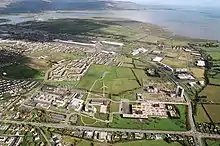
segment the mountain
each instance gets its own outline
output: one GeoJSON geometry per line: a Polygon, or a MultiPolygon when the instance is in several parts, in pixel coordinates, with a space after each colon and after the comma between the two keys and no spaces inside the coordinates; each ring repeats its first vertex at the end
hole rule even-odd
{"type": "MultiPolygon", "coordinates": [[[[57,0],[18,0],[11,2],[3,8],[2,7],[2,12],[5,13],[13,13],[32,12],[38,12],[50,10],[102,10],[111,9],[115,10],[128,9],[144,9],[144,6],[131,2],[122,1],[104,0],[57,0]]],[[[3,0],[6,2],[8,0],[3,0]]],[[[0,11],[1,13],[1,8],[0,11]]]]}

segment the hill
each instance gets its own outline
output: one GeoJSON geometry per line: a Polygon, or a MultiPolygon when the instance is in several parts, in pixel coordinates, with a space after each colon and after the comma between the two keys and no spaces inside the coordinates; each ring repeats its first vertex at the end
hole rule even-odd
{"type": "Polygon", "coordinates": [[[9,0],[5,0],[5,3],[9,3],[9,4],[2,8],[0,10],[3,13],[13,13],[32,12],[38,12],[50,10],[56,11],[54,10],[106,10],[110,9],[112,10],[139,9],[144,9],[145,7],[141,5],[131,2],[122,1],[104,0],[73,0],[75,1],[69,0],[17,0],[12,2],[9,0]]]}

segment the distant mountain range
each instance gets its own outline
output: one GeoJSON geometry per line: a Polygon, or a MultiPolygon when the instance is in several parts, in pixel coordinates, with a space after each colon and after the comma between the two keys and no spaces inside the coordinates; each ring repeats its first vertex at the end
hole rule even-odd
{"type": "Polygon", "coordinates": [[[0,12],[5,13],[13,13],[32,12],[38,12],[50,10],[106,10],[110,9],[115,10],[119,10],[138,9],[145,9],[145,6],[141,5],[131,2],[122,1],[104,0],[12,0],[4,0],[4,3],[2,3],[2,7],[0,8],[0,12]]]}

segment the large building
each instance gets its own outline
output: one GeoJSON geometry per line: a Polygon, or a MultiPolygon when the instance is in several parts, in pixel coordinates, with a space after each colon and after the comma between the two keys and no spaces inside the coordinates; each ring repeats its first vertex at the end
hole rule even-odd
{"type": "Polygon", "coordinates": [[[181,86],[177,86],[176,93],[177,97],[183,97],[184,95],[184,90],[181,86]]]}
{"type": "Polygon", "coordinates": [[[121,115],[125,118],[131,118],[146,119],[150,117],[155,117],[166,118],[168,117],[167,113],[166,106],[165,104],[157,103],[148,102],[144,102],[133,104],[129,104],[125,102],[126,103],[122,103],[122,109],[123,115],[121,115]]]}

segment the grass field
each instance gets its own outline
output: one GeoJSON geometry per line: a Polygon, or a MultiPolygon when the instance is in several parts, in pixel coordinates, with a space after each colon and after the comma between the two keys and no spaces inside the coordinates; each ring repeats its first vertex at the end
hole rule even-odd
{"type": "Polygon", "coordinates": [[[165,141],[161,140],[139,140],[137,141],[127,142],[114,144],[113,146],[182,146],[182,145],[176,142],[170,143],[166,143],[165,141]]]}
{"type": "Polygon", "coordinates": [[[176,59],[175,58],[175,62],[173,58],[164,58],[162,62],[163,63],[173,68],[187,68],[188,66],[187,67],[187,62],[185,61],[180,60],[176,59]]]}
{"type": "Polygon", "coordinates": [[[107,114],[96,112],[95,117],[95,118],[103,120],[108,120],[109,114],[107,114]]]}
{"type": "Polygon", "coordinates": [[[220,146],[220,140],[209,139],[205,139],[205,145],[203,146],[220,146]]]}
{"type": "Polygon", "coordinates": [[[81,116],[81,120],[83,124],[84,122],[87,126],[87,124],[90,125],[94,124],[96,121],[95,119],[87,117],[81,116]]]}
{"type": "Polygon", "coordinates": [[[209,85],[205,87],[203,91],[198,94],[201,96],[207,96],[207,100],[209,100],[215,102],[220,102],[220,99],[218,95],[220,95],[220,86],[215,86],[209,85]]]}
{"type": "Polygon", "coordinates": [[[195,117],[197,123],[209,123],[210,121],[203,108],[201,104],[197,104],[197,115],[195,117]]]}
{"type": "Polygon", "coordinates": [[[209,78],[209,83],[212,84],[216,85],[220,85],[220,78],[209,78]]]}
{"type": "Polygon", "coordinates": [[[89,69],[85,76],[82,78],[77,86],[78,88],[83,89],[90,91],[97,92],[103,92],[103,88],[105,85],[105,93],[118,94],[124,91],[133,90],[133,89],[140,88],[140,86],[137,81],[131,69],[127,68],[120,67],[116,67],[100,65],[92,65],[89,69]]]}
{"type": "Polygon", "coordinates": [[[197,79],[203,79],[204,77],[204,72],[205,70],[201,68],[190,68],[190,70],[197,79]]]}
{"type": "Polygon", "coordinates": [[[220,47],[215,47],[217,48],[213,47],[209,48],[204,47],[200,48],[205,51],[207,55],[208,53],[210,55],[212,59],[217,60],[219,60],[220,58],[220,47]]]}
{"type": "Polygon", "coordinates": [[[144,120],[140,121],[139,119],[133,119],[123,118],[119,116],[115,115],[112,123],[110,123],[110,127],[117,128],[122,128],[139,129],[149,129],[166,130],[181,131],[185,131],[187,130],[186,123],[186,107],[181,105],[177,107],[180,111],[181,117],[180,119],[171,119],[165,118],[167,119],[153,118],[149,118],[148,120],[144,120]]]}
{"type": "Polygon", "coordinates": [[[105,143],[92,142],[87,140],[77,138],[68,136],[63,136],[63,140],[64,144],[68,145],[73,144],[75,145],[73,146],[91,146],[92,144],[93,143],[93,146],[180,146],[182,145],[176,142],[168,143],[164,142],[166,141],[160,140],[139,140],[128,142],[122,142],[113,144],[109,144],[105,143]]]}
{"type": "Polygon", "coordinates": [[[110,112],[119,112],[119,103],[117,103],[111,102],[110,107],[110,112]]]}
{"type": "Polygon", "coordinates": [[[77,138],[69,136],[63,136],[63,139],[62,137],[64,145],[71,145],[71,144],[75,146],[91,146],[92,144],[93,143],[94,145],[95,146],[102,146],[102,144],[101,143],[92,142],[87,140],[77,138]]]}
{"type": "Polygon", "coordinates": [[[28,79],[30,78],[41,79],[45,76],[42,73],[37,70],[30,68],[29,67],[25,65],[17,64],[18,65],[13,65],[6,67],[0,69],[0,72],[6,72],[7,74],[7,76],[6,77],[14,79],[28,79]]]}
{"type": "Polygon", "coordinates": [[[142,86],[145,79],[146,80],[148,77],[144,70],[137,69],[133,69],[134,72],[138,79],[141,84],[142,86]]]}
{"type": "Polygon", "coordinates": [[[220,117],[218,112],[215,112],[220,110],[220,105],[210,104],[204,104],[205,109],[208,113],[214,123],[220,123],[220,117]]]}

